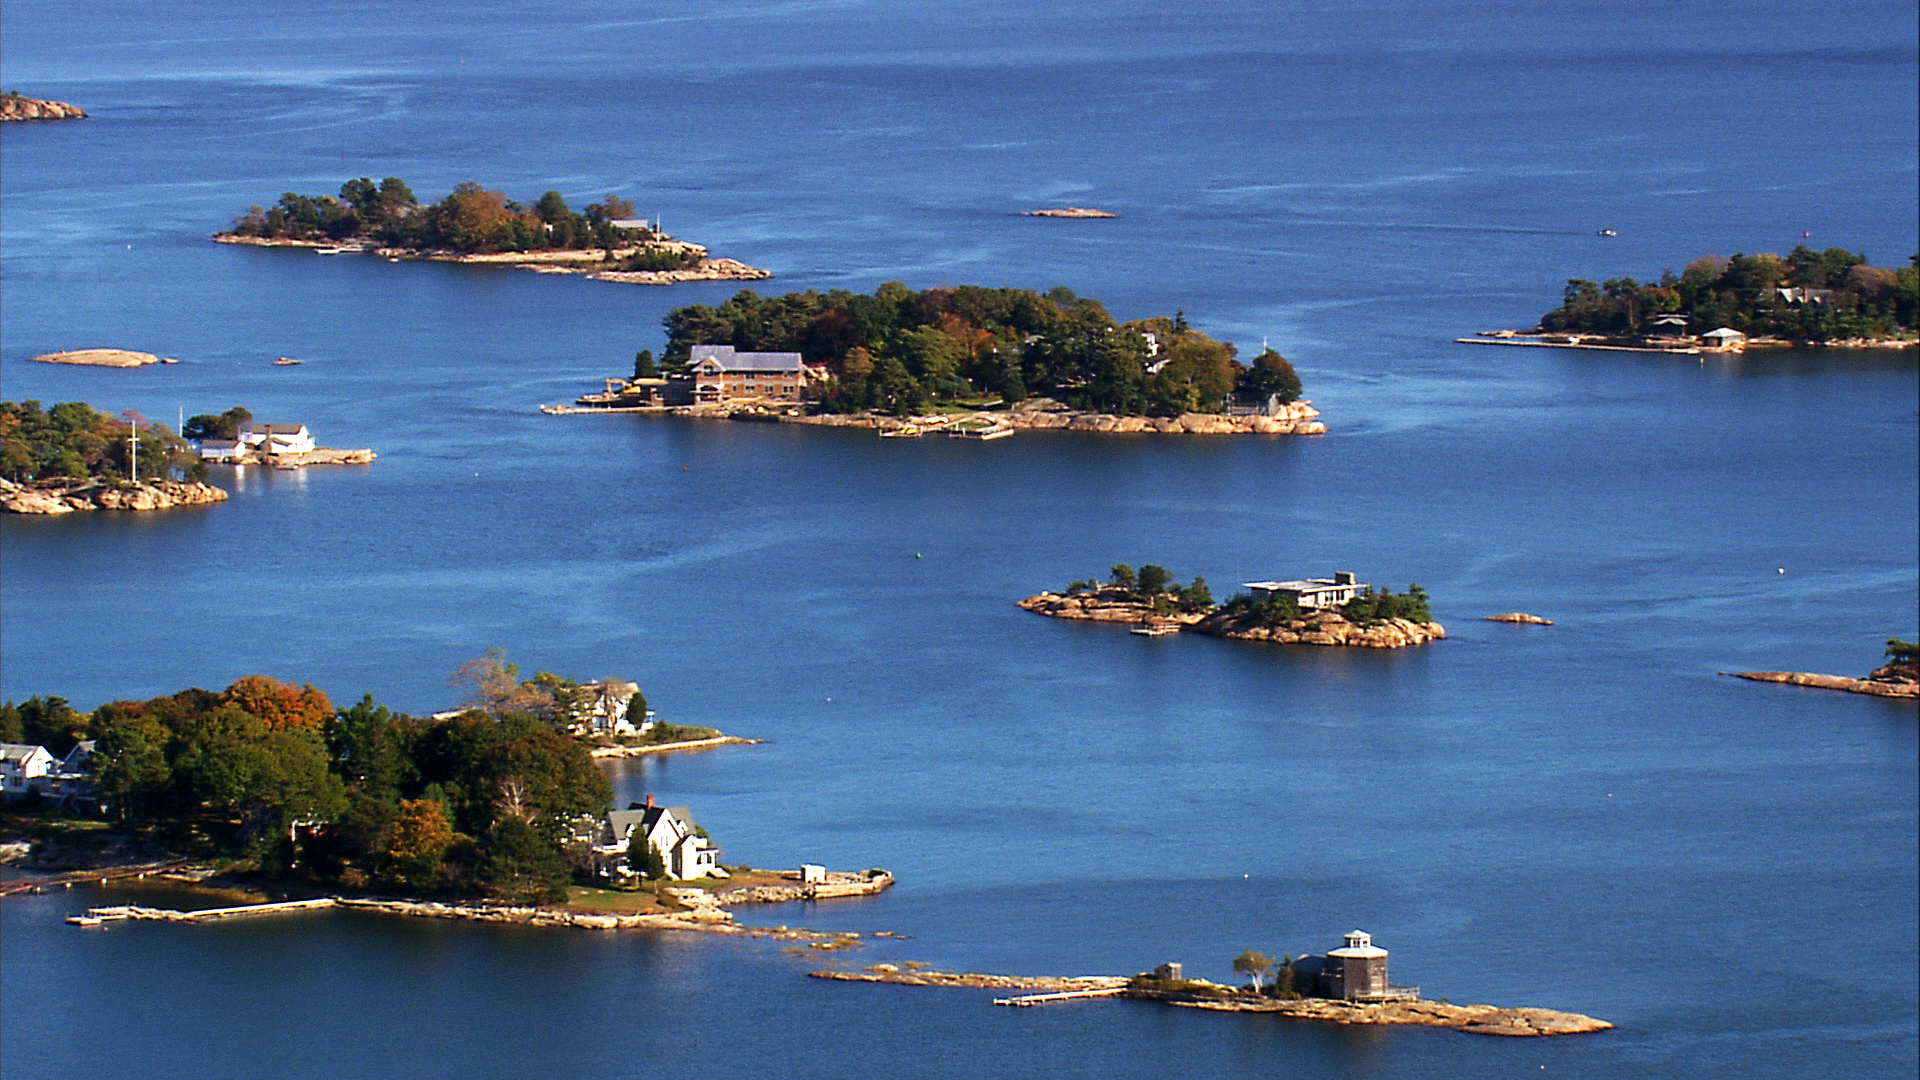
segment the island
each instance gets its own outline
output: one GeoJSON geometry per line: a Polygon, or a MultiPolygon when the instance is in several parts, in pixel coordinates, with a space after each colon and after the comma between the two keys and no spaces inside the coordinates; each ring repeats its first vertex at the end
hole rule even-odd
{"type": "Polygon", "coordinates": [[[723,304],[680,307],[665,315],[666,349],[658,362],[649,348],[636,354],[632,378],[607,378],[605,392],[581,396],[574,406],[546,406],[548,412],[657,412],[872,428],[896,437],[935,433],[986,439],[1023,429],[1182,434],[1317,434],[1325,432],[1290,361],[1268,346],[1244,364],[1232,342],[1218,341],[1188,323],[1183,312],[1119,324],[1100,303],[1059,287],[1044,294],[1024,289],[965,286],[917,291],[891,281],[869,296],[838,290],[765,298],[745,289],[723,304]]]}
{"type": "Polygon", "coordinates": [[[1065,207],[1027,211],[1023,212],[1023,216],[1059,218],[1098,219],[1109,219],[1119,217],[1114,213],[1098,209],[1078,207],[1065,207]]]}
{"type": "Polygon", "coordinates": [[[580,682],[544,671],[527,678],[497,649],[456,669],[449,682],[460,695],[460,707],[424,718],[395,713],[368,696],[341,709],[319,688],[251,674],[218,691],[193,688],[145,701],[114,701],[82,713],[57,696],[0,704],[0,743],[7,744],[5,841],[33,838],[13,855],[40,869],[126,867],[181,874],[191,866],[217,868],[221,881],[252,890],[385,897],[432,903],[563,907],[588,897],[585,910],[664,915],[793,897],[858,895],[886,889],[893,879],[883,871],[830,873],[821,866],[785,873],[720,865],[718,848],[686,807],[611,806],[612,785],[592,751],[605,746],[697,747],[731,739],[710,728],[661,724],[634,683],[617,679],[580,682]]]}
{"type": "Polygon", "coordinates": [[[1428,594],[1416,583],[1399,595],[1358,581],[1353,573],[1337,572],[1332,578],[1253,582],[1223,604],[1216,604],[1203,577],[1183,587],[1161,566],[1116,564],[1106,581],[1075,581],[1060,592],[1043,592],[1018,601],[1023,609],[1049,617],[1130,625],[1135,635],[1162,636],[1187,631],[1218,637],[1288,644],[1382,648],[1400,648],[1446,638],[1445,627],[1432,619],[1428,594]]]}
{"type": "Polygon", "coordinates": [[[20,402],[0,401],[0,508],[20,514],[62,514],[80,510],[153,510],[218,502],[228,499],[228,492],[205,482],[208,470],[189,443],[164,426],[128,409],[117,418],[103,414],[84,402],[64,402],[45,410],[36,399],[20,402]]]}
{"type": "Polygon", "coordinates": [[[379,456],[370,448],[342,449],[318,446],[313,435],[304,423],[257,422],[245,407],[236,406],[220,414],[199,414],[185,421],[182,434],[192,442],[203,464],[260,465],[288,471],[318,465],[369,464],[379,456]]]}
{"type": "Polygon", "coordinates": [[[759,280],[773,275],[735,260],[711,258],[705,246],[676,240],[654,224],[635,218],[632,202],[612,195],[575,213],[558,191],[549,191],[528,208],[474,182],[463,182],[439,202],[422,207],[405,181],[390,176],[377,183],[363,176],[344,183],[337,196],[285,193],[273,207],[253,206],[226,231],[213,235],[217,242],[254,246],[308,248],[327,255],[370,253],[395,261],[406,258],[507,265],[549,273],[583,274],[598,280],[651,284],[709,280],[759,280]]]}
{"type": "Polygon", "coordinates": [[[1920,340],[1920,263],[1897,269],[1872,266],[1865,255],[1838,248],[1817,251],[1799,244],[1785,257],[1770,253],[1698,258],[1677,275],[1668,270],[1652,283],[1625,277],[1599,282],[1571,278],[1564,289],[1562,306],[1546,313],[1532,331],[1485,331],[1459,342],[1694,354],[1736,352],[1759,347],[1910,348],[1920,340]]]}
{"type": "Polygon", "coordinates": [[[0,95],[0,122],[53,120],[85,118],[88,114],[82,109],[67,103],[32,98],[10,91],[0,95]]]}
{"type": "Polygon", "coordinates": [[[1744,679],[1839,690],[1881,697],[1920,698],[1920,644],[1895,637],[1889,640],[1884,654],[1887,662],[1863,679],[1844,676],[1812,673],[1772,671],[1728,672],[1721,673],[1744,679]]]}
{"type": "Polygon", "coordinates": [[[1448,1028],[1471,1034],[1518,1037],[1578,1034],[1612,1029],[1613,1023],[1585,1015],[1538,1008],[1512,1008],[1421,1000],[1419,988],[1391,986],[1388,979],[1388,955],[1364,930],[1345,934],[1345,944],[1324,954],[1287,957],[1280,962],[1249,948],[1233,960],[1234,971],[1250,979],[1240,987],[1185,977],[1183,964],[1170,962],[1136,976],[1010,976],[936,971],[921,963],[879,963],[861,970],[827,969],[809,973],[815,978],[918,986],[983,988],[1036,991],[994,1000],[997,1005],[1029,1007],[1100,997],[1121,997],[1220,1012],[1254,1012],[1345,1025],[1404,1025],[1448,1028]]]}
{"type": "Polygon", "coordinates": [[[76,350],[68,350],[38,355],[31,358],[34,362],[103,367],[131,368],[165,362],[171,363],[176,361],[163,361],[161,357],[151,353],[117,349],[92,348],[76,350]]]}

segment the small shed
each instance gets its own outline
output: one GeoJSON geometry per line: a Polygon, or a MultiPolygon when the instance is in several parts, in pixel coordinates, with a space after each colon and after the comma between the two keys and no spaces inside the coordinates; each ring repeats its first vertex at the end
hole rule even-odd
{"type": "Polygon", "coordinates": [[[1701,337],[1714,347],[1725,349],[1736,349],[1744,347],[1748,340],[1747,334],[1725,327],[1721,327],[1701,335],[1701,337]]]}

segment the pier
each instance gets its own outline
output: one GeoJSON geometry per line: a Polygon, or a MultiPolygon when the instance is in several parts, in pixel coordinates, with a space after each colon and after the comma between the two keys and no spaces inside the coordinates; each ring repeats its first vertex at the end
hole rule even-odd
{"type": "Polygon", "coordinates": [[[239,916],[274,914],[330,908],[339,904],[333,897],[275,902],[191,911],[143,907],[136,905],[120,905],[91,908],[84,915],[68,917],[69,924],[85,926],[98,925],[107,921],[138,920],[182,922],[201,922],[239,916]]]}
{"type": "Polygon", "coordinates": [[[1057,1002],[1091,998],[1120,996],[1129,989],[1124,985],[1116,986],[1082,990],[1052,992],[995,999],[994,1004],[1003,1006],[1028,1007],[1057,1002]]]}

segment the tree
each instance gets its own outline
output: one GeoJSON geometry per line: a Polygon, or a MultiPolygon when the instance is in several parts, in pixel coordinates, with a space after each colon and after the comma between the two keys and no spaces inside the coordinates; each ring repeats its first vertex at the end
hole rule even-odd
{"type": "Polygon", "coordinates": [[[626,703],[624,714],[627,721],[637,729],[644,723],[648,709],[648,703],[644,693],[636,689],[626,703]]]}
{"type": "Polygon", "coordinates": [[[633,374],[634,379],[649,379],[659,376],[653,352],[649,349],[643,349],[636,353],[633,374]]]}
{"type": "Polygon", "coordinates": [[[437,880],[445,855],[455,842],[455,834],[441,804],[434,799],[401,800],[392,826],[389,871],[389,876],[399,884],[416,889],[430,888],[437,880]]]}
{"type": "Polygon", "coordinates": [[[570,869],[564,856],[557,846],[520,818],[507,817],[495,822],[483,841],[481,879],[488,891],[498,898],[521,903],[554,902],[565,898],[570,869]]]}
{"type": "Polygon", "coordinates": [[[89,718],[71,707],[67,700],[61,697],[36,695],[16,707],[20,723],[23,744],[43,746],[56,757],[63,757],[88,734],[89,718]]]}
{"type": "Polygon", "coordinates": [[[1300,379],[1292,365],[1278,352],[1268,348],[1255,358],[1253,365],[1240,375],[1237,386],[1240,391],[1258,394],[1275,394],[1283,404],[1297,401],[1302,391],[1300,379]]]}
{"type": "Polygon", "coordinates": [[[1158,596],[1165,591],[1172,580],[1172,574],[1164,568],[1154,564],[1143,564],[1137,573],[1137,589],[1150,598],[1158,596]]]}
{"type": "Polygon", "coordinates": [[[1133,568],[1128,564],[1117,564],[1110,568],[1110,580],[1113,585],[1129,591],[1135,590],[1139,585],[1133,568]]]}
{"type": "Polygon", "coordinates": [[[1236,973],[1250,977],[1256,992],[1261,990],[1265,979],[1274,966],[1273,961],[1265,955],[1249,948],[1233,960],[1233,969],[1236,973]]]}
{"type": "Polygon", "coordinates": [[[239,438],[239,427],[252,419],[252,413],[243,407],[236,406],[220,414],[204,414],[193,416],[185,422],[181,434],[187,439],[197,442],[211,438],[215,439],[232,440],[239,438]]]}
{"type": "Polygon", "coordinates": [[[271,731],[297,727],[315,731],[322,731],[334,717],[333,706],[324,693],[311,684],[301,687],[262,675],[249,675],[237,680],[222,694],[222,701],[236,705],[248,713],[261,719],[271,731]]]}
{"type": "Polygon", "coordinates": [[[665,862],[661,853],[636,825],[630,838],[627,859],[628,870],[651,880],[657,881],[666,878],[665,862]]]}
{"type": "MultiPolygon", "coordinates": [[[[161,809],[173,774],[165,753],[170,734],[150,713],[140,712],[117,717],[98,739],[88,765],[101,802],[122,819],[147,817],[161,809]]],[[[95,716],[111,712],[111,707],[103,707],[95,716]]]]}
{"type": "Polygon", "coordinates": [[[493,647],[483,656],[463,663],[449,679],[449,686],[466,691],[460,702],[462,708],[481,710],[498,719],[511,714],[540,715],[550,706],[552,698],[533,689],[519,681],[519,666],[507,662],[504,649],[493,647]]]}

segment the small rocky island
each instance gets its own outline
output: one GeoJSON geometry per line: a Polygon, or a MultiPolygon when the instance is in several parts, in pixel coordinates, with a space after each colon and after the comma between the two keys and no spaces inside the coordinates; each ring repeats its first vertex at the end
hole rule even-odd
{"type": "Polygon", "coordinates": [[[15,92],[0,93],[0,122],[53,120],[85,118],[88,114],[81,108],[62,102],[30,98],[15,92]]]}
{"type": "Polygon", "coordinates": [[[60,351],[38,355],[31,358],[35,362],[83,366],[131,368],[166,362],[171,362],[151,353],[120,349],[90,348],[86,349],[60,351]]]}
{"type": "Polygon", "coordinates": [[[1920,698],[1920,644],[1893,637],[1888,641],[1885,655],[1887,662],[1863,679],[1844,676],[1812,673],[1771,671],[1723,672],[1741,679],[1832,689],[1883,697],[1920,698]]]}
{"type": "Polygon", "coordinates": [[[253,206],[229,230],[213,235],[217,242],[250,246],[307,248],[324,255],[373,254],[393,261],[412,259],[512,266],[545,273],[584,274],[594,279],[647,285],[712,280],[760,280],[773,274],[730,258],[713,259],[705,246],[675,239],[653,223],[634,218],[633,203],[612,195],[575,213],[558,191],[549,191],[529,208],[471,181],[459,185],[439,203],[421,206],[404,180],[390,176],[378,183],[364,177],[343,183],[338,196],[286,194],[272,207],[253,206]]]}
{"type": "Polygon", "coordinates": [[[1117,214],[1099,209],[1076,207],[1066,207],[1025,211],[1022,216],[1061,218],[1094,219],[1103,219],[1118,218],[1117,214]]]}
{"type": "Polygon", "coordinates": [[[1119,563],[1104,582],[1076,581],[1060,593],[1044,592],[1019,601],[1021,608],[1050,617],[1132,625],[1134,634],[1161,636],[1187,631],[1219,637],[1289,644],[1383,648],[1400,648],[1446,638],[1445,627],[1432,620],[1428,596],[1416,583],[1401,595],[1361,583],[1350,573],[1338,573],[1329,579],[1254,582],[1223,604],[1216,604],[1203,577],[1183,587],[1163,568],[1149,563],[1137,570],[1119,563]]]}
{"type": "Polygon", "coordinates": [[[1170,963],[1131,978],[1113,976],[1035,977],[933,971],[923,964],[876,964],[859,971],[838,969],[811,971],[813,978],[939,987],[965,987],[1032,991],[1026,994],[996,999],[995,1004],[1020,1007],[1046,1005],[1098,997],[1122,997],[1223,1012],[1258,1012],[1345,1025],[1403,1025],[1448,1028],[1472,1034],[1521,1037],[1590,1033],[1614,1028],[1612,1023],[1589,1016],[1546,1009],[1466,1005],[1421,1000],[1419,987],[1393,987],[1387,979],[1387,951],[1374,945],[1370,934],[1357,930],[1345,935],[1346,944],[1323,955],[1306,955],[1279,963],[1249,948],[1233,961],[1234,971],[1249,977],[1249,984],[1239,987],[1185,977],[1182,964],[1170,963]]]}

